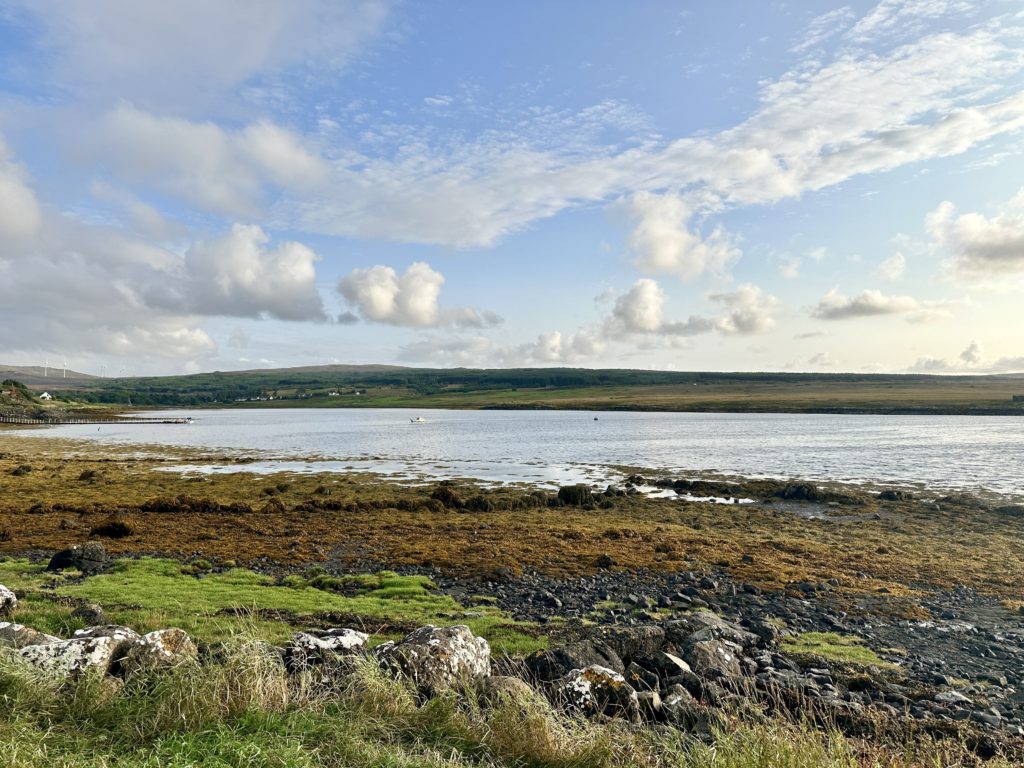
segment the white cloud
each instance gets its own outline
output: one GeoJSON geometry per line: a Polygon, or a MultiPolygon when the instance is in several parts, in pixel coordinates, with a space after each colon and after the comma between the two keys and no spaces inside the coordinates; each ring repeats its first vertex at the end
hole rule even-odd
{"type": "Polygon", "coordinates": [[[811,20],[801,36],[790,49],[791,52],[801,54],[819,45],[848,28],[856,17],[855,12],[846,5],[818,16],[811,20]]]}
{"type": "Polygon", "coordinates": [[[983,349],[979,343],[972,341],[959,355],[955,360],[935,357],[920,357],[909,369],[913,371],[928,373],[962,373],[985,374],[1016,373],[1024,371],[1024,356],[1005,356],[992,360],[986,358],[983,349]]]}
{"type": "Polygon", "coordinates": [[[31,237],[39,230],[42,220],[42,215],[39,204],[34,193],[29,184],[25,170],[11,158],[4,139],[0,136],[0,236],[17,239],[31,237]]]}
{"type": "Polygon", "coordinates": [[[761,287],[748,283],[740,285],[734,292],[712,294],[709,298],[724,305],[728,313],[718,321],[717,327],[722,333],[747,335],[764,332],[771,329],[775,325],[774,314],[779,306],[778,300],[773,296],[765,294],[761,287]]]}
{"type": "Polygon", "coordinates": [[[642,279],[637,281],[627,293],[617,299],[612,311],[612,318],[627,332],[652,332],[660,330],[663,323],[662,313],[665,297],[663,289],[653,279],[642,279]]]}
{"type": "Polygon", "coordinates": [[[974,9],[974,5],[966,0],[882,0],[875,7],[857,22],[848,32],[848,37],[861,42],[896,33],[907,35],[919,32],[923,21],[940,18],[951,14],[968,12],[974,9]]]}
{"type": "Polygon", "coordinates": [[[638,192],[628,200],[627,210],[636,223],[629,237],[629,242],[640,268],[649,272],[675,274],[685,279],[694,277],[706,271],[722,271],[738,258],[740,253],[723,231],[717,227],[706,236],[689,228],[692,211],[685,201],[677,195],[638,192]]]}
{"type": "Polygon", "coordinates": [[[800,274],[801,260],[792,256],[782,258],[778,265],[778,273],[784,278],[790,280],[799,278],[800,274]]]}
{"type": "Polygon", "coordinates": [[[312,190],[327,178],[327,165],[300,137],[270,122],[257,122],[237,131],[228,131],[213,123],[158,116],[131,106],[122,105],[107,113],[87,131],[71,139],[75,152],[83,159],[95,160],[126,181],[155,189],[211,212],[238,217],[251,216],[261,211],[273,192],[287,187],[294,193],[312,190]]]}
{"type": "MultiPolygon", "coordinates": [[[[213,240],[195,242],[186,252],[184,265],[185,279],[182,285],[173,287],[174,303],[200,314],[251,317],[268,316],[284,320],[325,320],[325,316],[321,298],[316,288],[316,264],[321,258],[308,247],[298,242],[282,241],[273,248],[268,248],[271,238],[259,226],[235,224],[227,234],[213,240]]],[[[155,294],[165,301],[167,294],[155,294]]]]}
{"type": "Polygon", "coordinates": [[[833,288],[822,298],[812,312],[812,316],[820,319],[835,320],[910,313],[918,310],[920,305],[916,299],[908,296],[887,296],[878,290],[866,290],[857,296],[845,296],[839,293],[838,288],[833,288]]]}
{"type": "Polygon", "coordinates": [[[906,257],[900,252],[898,252],[879,263],[874,272],[877,277],[889,281],[894,281],[903,276],[906,268],[906,257]]]}
{"type": "Polygon", "coordinates": [[[276,80],[286,72],[293,71],[292,88],[299,82],[316,83],[335,76],[366,43],[380,33],[391,4],[382,0],[293,0],[284,3],[273,0],[177,0],[173,4],[140,3],[135,0],[12,0],[34,18],[31,30],[52,58],[52,74],[64,89],[72,89],[82,100],[125,100],[151,108],[185,110],[202,107],[217,107],[241,93],[255,99],[262,93],[279,93],[276,80]]]}
{"type": "Polygon", "coordinates": [[[405,273],[400,275],[392,267],[380,265],[353,270],[339,282],[338,291],[363,319],[392,325],[422,327],[449,325],[466,328],[485,328],[500,324],[504,320],[495,313],[466,307],[442,309],[439,305],[440,290],[446,278],[423,262],[415,262],[409,266],[405,273]]]}
{"type": "Polygon", "coordinates": [[[1002,276],[1024,273],[1024,187],[1016,195],[1004,204],[994,216],[987,217],[979,213],[968,213],[956,216],[953,204],[947,201],[942,203],[926,217],[926,227],[936,246],[947,250],[951,256],[953,268],[962,276],[978,280],[997,279],[1002,276]]]}

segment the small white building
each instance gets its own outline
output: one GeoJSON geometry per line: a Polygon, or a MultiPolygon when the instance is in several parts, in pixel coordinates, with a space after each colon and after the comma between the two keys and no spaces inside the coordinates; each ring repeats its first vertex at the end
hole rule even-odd
{"type": "Polygon", "coordinates": [[[52,401],[53,397],[50,393],[46,392],[44,392],[39,396],[39,400],[48,401],[52,401]]]}

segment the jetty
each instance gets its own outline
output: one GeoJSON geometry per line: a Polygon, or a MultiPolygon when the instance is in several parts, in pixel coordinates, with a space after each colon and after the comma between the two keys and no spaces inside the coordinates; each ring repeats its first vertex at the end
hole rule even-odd
{"type": "Polygon", "coordinates": [[[102,418],[75,418],[43,419],[15,416],[0,416],[0,423],[9,424],[46,426],[63,425],[108,425],[145,424],[175,424],[180,425],[193,423],[192,417],[164,418],[155,417],[143,418],[122,417],[102,418]]]}

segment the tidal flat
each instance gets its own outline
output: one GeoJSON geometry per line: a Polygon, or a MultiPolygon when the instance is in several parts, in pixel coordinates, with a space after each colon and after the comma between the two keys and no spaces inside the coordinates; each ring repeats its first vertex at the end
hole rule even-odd
{"type": "MultiPolygon", "coordinates": [[[[99,605],[107,621],[145,631],[181,626],[202,646],[217,647],[246,632],[285,647],[294,632],[352,626],[371,634],[370,646],[393,642],[423,625],[464,625],[488,641],[501,666],[544,688],[565,665],[602,660],[616,673],[641,675],[656,653],[695,654],[692,638],[665,641],[694,616],[714,615],[738,631],[715,629],[710,635],[735,645],[745,667],[706,676],[697,666],[689,696],[747,728],[796,728],[785,739],[844,740],[852,763],[834,755],[806,765],[861,765],[865,755],[888,755],[871,764],[924,765],[940,754],[962,762],[1024,756],[1024,710],[1017,692],[1024,686],[1024,622],[1021,617],[1024,508],[1010,499],[935,491],[759,479],[687,477],[640,469],[609,471],[609,483],[556,491],[465,480],[401,482],[370,473],[250,473],[245,454],[149,446],[112,446],[64,439],[28,440],[0,431],[0,581],[20,595],[16,621],[63,638],[90,623],[80,609],[99,605]],[[94,572],[45,570],[53,553],[88,541],[100,543],[107,561],[94,572]],[[661,633],[665,645],[642,652],[601,632],[661,633]],[[237,466],[237,472],[183,473],[165,471],[176,464],[237,466]],[[723,504],[694,498],[752,499],[752,504],[723,504]]],[[[668,698],[665,675],[655,670],[653,680],[629,679],[635,689],[668,698]]],[[[725,737],[721,727],[690,725],[697,741],[725,737]]],[[[509,764],[560,764],[553,759],[509,764]]]]}

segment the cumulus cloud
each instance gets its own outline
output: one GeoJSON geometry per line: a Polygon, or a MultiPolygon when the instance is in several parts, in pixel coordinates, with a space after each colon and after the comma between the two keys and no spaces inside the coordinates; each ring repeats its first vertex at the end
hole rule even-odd
{"type": "Polygon", "coordinates": [[[440,290],[446,278],[424,262],[414,262],[401,276],[392,267],[380,265],[353,270],[339,282],[338,291],[364,320],[392,325],[419,327],[450,325],[466,328],[485,328],[500,324],[503,318],[492,312],[466,308],[442,309],[439,305],[440,290]]]}
{"type": "Polygon", "coordinates": [[[656,332],[662,327],[663,321],[662,313],[665,297],[663,289],[653,279],[641,279],[636,282],[627,293],[617,299],[612,311],[612,319],[628,332],[656,332]]]}
{"type": "Polygon", "coordinates": [[[4,139],[0,136],[0,236],[18,239],[30,237],[38,231],[42,222],[42,215],[38,201],[28,182],[25,170],[12,159],[4,139]]]}
{"type": "Polygon", "coordinates": [[[680,196],[671,194],[654,194],[639,191],[628,200],[627,209],[635,224],[628,241],[640,268],[650,272],[675,274],[685,279],[693,277],[707,271],[722,271],[739,257],[740,253],[722,229],[716,227],[706,236],[690,228],[691,209],[680,196]]]}
{"type": "Polygon", "coordinates": [[[588,330],[582,329],[568,335],[558,331],[540,333],[535,340],[529,343],[505,345],[485,337],[427,337],[402,345],[397,356],[401,361],[442,365],[518,367],[535,365],[546,366],[585,363],[600,355],[606,349],[606,342],[599,334],[588,330]]]}
{"type": "Polygon", "coordinates": [[[894,281],[903,276],[906,268],[906,258],[902,253],[898,252],[880,263],[873,272],[877,277],[889,281],[894,281]]]}
{"type": "MultiPolygon", "coordinates": [[[[181,287],[172,287],[173,300],[198,314],[252,317],[268,316],[283,320],[322,320],[326,318],[321,298],[316,288],[316,264],[321,257],[301,243],[286,241],[269,248],[271,237],[257,225],[235,224],[228,233],[218,238],[194,243],[186,252],[184,265],[185,279],[181,287]]],[[[165,301],[167,294],[155,293],[156,297],[165,301]]]]}
{"type": "Polygon", "coordinates": [[[746,282],[732,292],[713,294],[708,298],[724,305],[728,313],[718,321],[717,327],[722,333],[747,335],[765,332],[775,326],[774,314],[780,304],[775,297],[767,294],[759,287],[746,282]]]}
{"type": "Polygon", "coordinates": [[[926,217],[926,227],[936,246],[950,253],[953,269],[962,276],[977,280],[988,280],[1008,275],[1024,273],[1024,187],[991,217],[975,212],[956,215],[954,205],[946,200],[926,217]]]}
{"type": "Polygon", "coordinates": [[[953,360],[944,358],[932,357],[920,357],[909,369],[913,371],[927,373],[962,373],[985,374],[1015,373],[1024,371],[1024,356],[1004,356],[994,359],[987,358],[981,345],[974,340],[953,360]]]}

